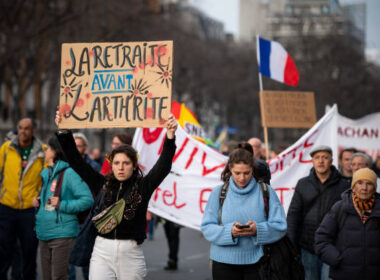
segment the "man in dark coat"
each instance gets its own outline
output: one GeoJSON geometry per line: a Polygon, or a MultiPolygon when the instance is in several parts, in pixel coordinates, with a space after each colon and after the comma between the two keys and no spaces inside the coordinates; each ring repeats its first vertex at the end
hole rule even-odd
{"type": "Polygon", "coordinates": [[[314,235],[322,220],[325,215],[330,209],[340,198],[342,192],[349,188],[349,184],[332,164],[332,151],[330,147],[326,146],[317,146],[309,153],[312,158],[313,167],[310,172],[309,176],[300,179],[297,183],[293,197],[289,207],[287,218],[288,228],[288,235],[292,242],[301,250],[302,260],[305,270],[305,279],[328,279],[328,265],[322,263],[314,252],[314,235]]]}
{"type": "Polygon", "coordinates": [[[358,169],[353,175],[352,190],[345,191],[342,195],[342,200],[337,202],[328,213],[323,220],[315,235],[315,250],[321,260],[330,265],[330,277],[335,280],[343,279],[348,280],[355,279],[368,280],[380,279],[380,195],[376,192],[376,174],[368,168],[358,169]]]}

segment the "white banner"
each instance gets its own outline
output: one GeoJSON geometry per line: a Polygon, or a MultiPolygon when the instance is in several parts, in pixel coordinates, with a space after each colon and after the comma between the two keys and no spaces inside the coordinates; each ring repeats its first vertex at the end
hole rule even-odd
{"type": "Polygon", "coordinates": [[[337,127],[337,107],[335,104],[314,126],[295,143],[269,162],[270,169],[272,174],[271,185],[276,191],[279,198],[284,207],[286,214],[293,195],[295,187],[299,179],[308,175],[312,166],[310,152],[315,146],[324,145],[331,147],[333,154],[333,163],[336,167],[338,158],[337,151],[337,139],[336,135],[337,127]]]}
{"type": "MultiPolygon", "coordinates": [[[[199,230],[202,217],[209,195],[213,187],[221,184],[220,176],[228,158],[195,140],[179,127],[176,134],[176,141],[177,149],[173,161],[172,171],[154,193],[149,204],[149,210],[162,217],[182,225],[199,230]]],[[[308,175],[312,166],[311,159],[308,152],[316,145],[327,145],[332,148],[334,156],[334,164],[337,164],[337,107],[335,106],[302,137],[293,145],[269,162],[272,174],[271,185],[276,191],[286,211],[289,205],[297,182],[300,178],[308,175]]],[[[146,174],[158,159],[167,130],[161,128],[151,129],[139,127],[136,131],[133,141],[133,145],[139,153],[139,163],[146,174]]]]}
{"type": "MultiPolygon", "coordinates": [[[[176,143],[177,147],[172,166],[171,172],[156,190],[151,198],[149,206],[150,211],[162,217],[182,225],[199,230],[202,217],[208,198],[212,188],[222,183],[220,177],[228,158],[214,150],[194,139],[189,135],[179,126],[176,135],[176,143]]],[[[166,129],[160,128],[153,129],[143,128],[137,128],[133,140],[133,145],[139,153],[139,163],[144,172],[147,173],[158,159],[166,133],[166,129]]]]}
{"type": "Polygon", "coordinates": [[[357,120],[350,119],[345,117],[338,114],[338,148],[339,152],[343,149],[353,147],[370,155],[374,160],[380,151],[380,113],[375,113],[366,116],[357,120]]]}

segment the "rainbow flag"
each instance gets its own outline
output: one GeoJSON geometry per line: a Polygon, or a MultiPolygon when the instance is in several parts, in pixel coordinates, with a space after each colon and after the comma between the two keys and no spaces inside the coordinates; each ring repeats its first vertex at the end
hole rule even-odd
{"type": "Polygon", "coordinates": [[[190,135],[197,140],[211,147],[216,148],[215,144],[211,140],[207,138],[207,134],[199,123],[195,115],[184,103],[180,103],[175,101],[172,101],[171,111],[174,116],[177,120],[180,126],[190,135]]]}

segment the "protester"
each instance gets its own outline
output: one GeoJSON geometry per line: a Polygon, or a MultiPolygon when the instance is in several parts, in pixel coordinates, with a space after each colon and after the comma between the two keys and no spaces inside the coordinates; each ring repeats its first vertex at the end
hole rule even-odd
{"type": "MultiPolygon", "coordinates": [[[[130,134],[123,133],[122,134],[118,134],[114,136],[111,145],[111,151],[112,151],[118,147],[123,144],[131,145],[132,143],[132,136],[128,135],[130,134]]],[[[108,159],[106,158],[103,163],[102,167],[101,168],[101,174],[106,175],[112,171],[111,169],[111,165],[108,159]]]]}
{"type": "Polygon", "coordinates": [[[86,137],[83,133],[74,133],[73,136],[75,140],[76,146],[78,150],[79,153],[85,161],[87,163],[96,171],[100,173],[101,165],[96,162],[97,161],[91,159],[87,153],[86,155],[86,151],[88,147],[88,141],[86,137]]]}
{"type": "Polygon", "coordinates": [[[344,179],[338,170],[332,164],[332,151],[330,147],[322,145],[314,148],[310,153],[313,165],[309,175],[300,179],[297,183],[288,211],[287,219],[288,225],[288,235],[294,245],[301,249],[302,260],[305,270],[305,279],[327,279],[328,275],[328,265],[321,262],[314,252],[314,235],[323,218],[335,202],[339,200],[342,192],[349,188],[348,181],[344,179]]]}
{"type": "Polygon", "coordinates": [[[366,280],[372,280],[379,279],[380,271],[380,195],[376,192],[376,175],[370,168],[362,168],[353,174],[351,189],[346,191],[342,194],[342,200],[336,203],[328,213],[323,220],[315,235],[315,246],[316,252],[322,261],[330,265],[330,278],[334,279],[351,280],[357,279],[366,280]]]}
{"type": "MultiPolygon", "coordinates": [[[[358,152],[352,155],[352,168],[353,172],[355,172],[360,169],[363,168],[371,168],[372,164],[372,158],[368,155],[366,153],[360,152],[358,152]]],[[[377,181],[377,192],[380,192],[380,179],[378,176],[377,181]]]]}
{"type": "Polygon", "coordinates": [[[101,166],[102,166],[105,159],[105,158],[102,154],[102,153],[99,148],[93,148],[92,150],[91,148],[89,155],[91,159],[95,161],[101,166]]]}
{"type": "Polygon", "coordinates": [[[351,159],[352,155],[358,151],[354,148],[346,148],[341,151],[339,155],[339,170],[344,178],[346,178],[351,184],[352,177],[353,171],[352,173],[351,159]]]}
{"type": "Polygon", "coordinates": [[[154,235],[157,218],[157,216],[148,210],[146,214],[147,225],[146,230],[148,237],[149,240],[153,240],[154,239],[154,235]]]}
{"type": "Polygon", "coordinates": [[[40,196],[34,199],[33,203],[38,209],[36,217],[36,232],[39,242],[42,272],[44,280],[53,279],[67,279],[69,271],[69,256],[79,229],[78,219],[76,214],[82,211],[89,209],[93,203],[92,195],[87,185],[82,180],[76,172],[70,168],[64,157],[56,137],[48,139],[48,144],[45,153],[45,161],[50,165],[41,172],[43,184],[40,196]],[[56,195],[60,187],[60,195],[56,195]]]}
{"type": "Polygon", "coordinates": [[[362,168],[368,167],[369,169],[372,165],[372,158],[368,155],[366,153],[360,152],[356,152],[358,153],[354,153],[351,158],[351,165],[352,171],[353,173],[362,168]]]}
{"type": "Polygon", "coordinates": [[[262,151],[262,141],[258,138],[253,137],[255,138],[249,138],[248,142],[252,147],[253,148],[254,156],[256,159],[260,159],[265,160],[265,148],[264,150],[264,154],[262,151]]]}
{"type": "Polygon", "coordinates": [[[178,252],[179,250],[180,238],[179,238],[181,226],[175,223],[168,220],[165,220],[163,223],[165,234],[167,240],[169,251],[167,265],[163,268],[166,270],[177,270],[178,268],[178,252]]]}
{"type": "MultiPolygon", "coordinates": [[[[130,145],[122,145],[112,151],[110,158],[112,172],[107,177],[96,172],[86,164],[75,148],[75,144],[71,132],[66,130],[57,132],[58,138],[70,165],[88,185],[97,196],[88,218],[76,241],[69,262],[79,266],[87,265],[90,260],[90,279],[142,279],[146,274],[145,262],[141,245],[146,237],[145,231],[146,223],[146,213],[149,200],[153,192],[170,172],[172,161],[175,151],[175,132],[177,128],[177,123],[172,115],[167,122],[167,131],[163,149],[158,160],[149,173],[144,178],[137,162],[137,153],[130,145]],[[112,209],[118,209],[123,197],[126,206],[122,209],[121,221],[113,219],[114,223],[108,224],[102,229],[93,225],[92,218],[98,219],[100,212],[106,215],[112,213],[112,209]],[[112,204],[111,210],[109,208],[112,204]]],[[[61,118],[57,111],[56,124],[58,125],[61,118]]]]}
{"type": "Polygon", "coordinates": [[[373,164],[372,166],[372,170],[375,172],[378,178],[380,177],[380,152],[378,152],[376,159],[373,164]]]}
{"type": "Polygon", "coordinates": [[[269,215],[267,220],[265,215],[264,200],[259,185],[253,176],[255,162],[253,154],[243,148],[238,148],[231,152],[228,162],[222,174],[222,180],[229,185],[222,207],[220,193],[224,185],[214,188],[209,197],[201,225],[201,229],[205,238],[211,242],[210,257],[212,261],[212,273],[213,279],[259,279],[259,261],[263,254],[262,245],[277,241],[286,234],[286,220],[283,208],[275,192],[270,186],[269,215]]]}
{"type": "Polygon", "coordinates": [[[42,183],[40,175],[44,165],[43,143],[34,136],[35,123],[29,118],[24,118],[18,122],[18,131],[17,136],[10,141],[5,142],[0,149],[0,173],[2,178],[0,196],[0,279],[7,279],[6,275],[12,259],[12,251],[18,239],[21,244],[23,264],[23,280],[35,279],[36,275],[36,258],[38,242],[34,231],[35,223],[35,213],[32,202],[34,197],[38,196],[39,191],[42,183]]]}

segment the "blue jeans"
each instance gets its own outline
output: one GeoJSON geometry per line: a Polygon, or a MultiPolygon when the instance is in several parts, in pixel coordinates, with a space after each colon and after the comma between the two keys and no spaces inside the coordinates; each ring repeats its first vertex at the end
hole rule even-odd
{"type": "Polygon", "coordinates": [[[301,251],[302,261],[305,271],[305,280],[328,280],[329,278],[329,266],[321,261],[317,256],[313,254],[306,250],[302,249],[301,251]]]}

